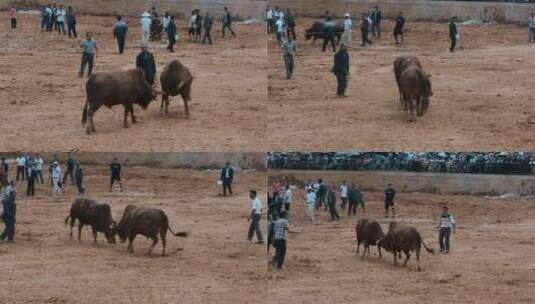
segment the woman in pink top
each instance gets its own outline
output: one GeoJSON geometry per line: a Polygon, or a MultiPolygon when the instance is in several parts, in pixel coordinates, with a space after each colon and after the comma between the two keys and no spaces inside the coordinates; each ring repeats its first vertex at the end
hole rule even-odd
{"type": "Polygon", "coordinates": [[[12,29],[16,29],[17,24],[16,15],[16,8],[14,4],[9,11],[9,16],[11,20],[11,27],[12,29]]]}

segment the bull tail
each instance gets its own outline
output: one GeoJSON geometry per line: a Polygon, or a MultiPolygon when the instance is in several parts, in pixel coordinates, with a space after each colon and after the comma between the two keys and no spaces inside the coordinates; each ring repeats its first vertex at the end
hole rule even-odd
{"type": "Polygon", "coordinates": [[[83,108],[82,117],[82,124],[84,127],[87,120],[88,104],[88,100],[86,100],[86,102],[83,108]]]}
{"type": "Polygon", "coordinates": [[[170,226],[168,226],[168,229],[174,236],[179,237],[187,237],[188,235],[188,233],[184,231],[185,232],[176,232],[176,233],[172,230],[170,226]]]}
{"type": "Polygon", "coordinates": [[[65,219],[65,224],[68,224],[68,222],[71,217],[70,213],[65,219]]]}
{"type": "Polygon", "coordinates": [[[423,239],[422,238],[421,242],[423,245],[425,249],[428,253],[434,253],[434,250],[426,245],[423,239]]]}

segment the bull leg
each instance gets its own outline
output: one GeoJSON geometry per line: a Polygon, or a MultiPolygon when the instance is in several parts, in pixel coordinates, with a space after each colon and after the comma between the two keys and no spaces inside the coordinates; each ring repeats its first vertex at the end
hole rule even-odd
{"type": "Polygon", "coordinates": [[[81,235],[82,229],[84,225],[83,223],[79,222],[78,227],[78,241],[81,242],[81,235]]]}
{"type": "Polygon", "coordinates": [[[166,256],[166,237],[167,229],[165,230],[161,230],[160,235],[160,237],[162,241],[162,256],[166,256]]]}
{"type": "Polygon", "coordinates": [[[74,238],[73,237],[73,232],[74,220],[71,216],[70,223],[70,239],[74,238]]]}
{"type": "Polygon", "coordinates": [[[404,251],[404,252],[406,256],[406,257],[402,265],[402,267],[405,267],[406,266],[408,261],[410,257],[410,252],[408,251],[404,251]]]}
{"type": "Polygon", "coordinates": [[[168,114],[168,109],[170,101],[170,96],[168,95],[166,96],[165,109],[165,113],[168,114]]]}
{"type": "Polygon", "coordinates": [[[134,252],[133,243],[133,242],[135,238],[135,234],[129,234],[128,239],[127,253],[128,252],[132,253],[134,252]]]}
{"type": "Polygon", "coordinates": [[[357,240],[357,253],[358,255],[359,251],[361,241],[359,240],[357,240]]]}
{"type": "Polygon", "coordinates": [[[96,246],[97,242],[97,232],[94,226],[90,227],[92,228],[92,232],[94,240],[94,243],[96,246]]]}
{"type": "Polygon", "coordinates": [[[421,99],[419,96],[416,100],[416,110],[417,116],[421,116],[422,114],[421,99]]]}
{"type": "Polygon", "coordinates": [[[128,128],[128,121],[127,123],[128,112],[129,112],[127,104],[125,104],[124,107],[124,120],[123,124],[125,128],[128,128]]]}
{"type": "Polygon", "coordinates": [[[417,270],[420,271],[421,271],[420,262],[420,248],[417,248],[416,251],[415,255],[416,253],[417,266],[417,270]]]}
{"type": "Polygon", "coordinates": [[[96,131],[94,123],[94,111],[91,111],[90,114],[91,127],[91,131],[94,132],[96,131]]]}
{"type": "Polygon", "coordinates": [[[158,242],[158,238],[157,236],[154,236],[150,238],[154,241],[153,242],[147,253],[147,255],[151,255],[153,250],[158,242]]]}
{"type": "Polygon", "coordinates": [[[188,98],[185,98],[183,97],[185,109],[186,115],[186,117],[189,117],[189,113],[188,100],[189,102],[188,98]]]}
{"type": "Polygon", "coordinates": [[[377,246],[379,255],[379,258],[383,258],[382,257],[381,247],[379,246],[377,246]]]}
{"type": "Polygon", "coordinates": [[[365,257],[368,246],[369,246],[368,243],[365,242],[364,244],[364,248],[363,252],[361,256],[361,259],[365,259],[363,258],[365,257]]]}
{"type": "Polygon", "coordinates": [[[165,98],[166,94],[162,94],[161,101],[160,113],[161,112],[163,114],[165,98]]]}
{"type": "Polygon", "coordinates": [[[407,101],[409,106],[409,110],[408,114],[409,116],[408,121],[411,122],[413,121],[413,117],[414,105],[412,97],[410,97],[406,99],[406,103],[407,101]]]}
{"type": "Polygon", "coordinates": [[[397,265],[397,255],[396,251],[393,252],[394,258],[394,265],[397,265]]]}
{"type": "Polygon", "coordinates": [[[137,123],[136,116],[135,118],[134,112],[134,108],[133,104],[130,104],[129,107],[129,109],[131,116],[132,123],[137,123]]]}

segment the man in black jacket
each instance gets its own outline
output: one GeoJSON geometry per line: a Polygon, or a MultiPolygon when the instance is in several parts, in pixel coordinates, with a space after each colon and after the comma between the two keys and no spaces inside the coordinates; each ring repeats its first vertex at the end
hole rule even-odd
{"type": "Polygon", "coordinates": [[[72,37],[77,38],[76,25],[77,21],[76,20],[76,15],[74,11],[73,10],[72,6],[68,6],[68,8],[66,16],[67,25],[68,33],[68,37],[70,38],[72,37]]]}
{"type": "Polygon", "coordinates": [[[78,162],[76,166],[75,175],[75,179],[76,183],[77,191],[79,195],[83,195],[85,193],[85,189],[83,186],[83,180],[84,174],[83,169],[80,163],[78,162]]]}
{"type": "Polygon", "coordinates": [[[382,16],[381,12],[378,8],[378,6],[375,6],[375,8],[371,14],[370,19],[371,17],[372,22],[371,29],[373,36],[377,38],[380,38],[381,34],[381,30],[380,23],[381,25],[382,16]]]}
{"type": "Polygon", "coordinates": [[[362,17],[361,26],[361,33],[362,43],[362,47],[364,47],[367,45],[371,45],[372,43],[370,39],[369,41],[369,32],[370,26],[368,17],[367,13],[363,13],[362,17]]]}
{"type": "Polygon", "coordinates": [[[234,171],[229,162],[228,161],[223,169],[222,169],[220,177],[220,181],[222,182],[223,192],[223,196],[226,196],[227,190],[228,189],[230,195],[232,195],[232,187],[233,177],[234,171]]]}
{"type": "Polygon", "coordinates": [[[227,7],[224,7],[223,25],[222,32],[222,36],[224,39],[225,35],[225,30],[228,28],[234,38],[236,35],[231,26],[232,24],[232,17],[227,7]]]}
{"type": "Polygon", "coordinates": [[[346,46],[342,44],[340,47],[339,51],[335,54],[334,59],[334,63],[333,72],[336,76],[338,85],[337,86],[337,97],[346,97],[345,93],[347,86],[348,79],[347,78],[349,74],[349,55],[346,49],[346,46]]]}
{"type": "Polygon", "coordinates": [[[458,33],[457,26],[455,22],[456,21],[456,17],[455,16],[451,18],[449,25],[449,36],[451,44],[450,45],[450,52],[454,52],[456,46],[458,33]]]}
{"type": "Polygon", "coordinates": [[[405,20],[401,11],[400,11],[396,17],[395,21],[394,34],[395,41],[396,45],[402,45],[403,43],[403,30],[405,22],[405,20]],[[398,35],[401,39],[399,41],[398,39],[398,35]]]}
{"type": "Polygon", "coordinates": [[[148,51],[146,42],[141,45],[141,53],[137,55],[136,62],[136,67],[141,69],[144,71],[144,75],[147,82],[152,86],[155,82],[156,71],[156,67],[154,58],[153,54],[148,51]]]}
{"type": "Polygon", "coordinates": [[[211,15],[207,12],[205,17],[203,18],[203,22],[204,34],[202,40],[202,44],[205,44],[207,39],[210,45],[212,44],[211,31],[213,24],[213,19],[211,15]]]}
{"type": "Polygon", "coordinates": [[[63,177],[62,184],[65,185],[67,180],[68,175],[69,176],[71,181],[71,185],[74,185],[74,175],[75,163],[75,159],[72,153],[69,153],[69,156],[67,162],[67,168],[65,172],[63,177]]]}

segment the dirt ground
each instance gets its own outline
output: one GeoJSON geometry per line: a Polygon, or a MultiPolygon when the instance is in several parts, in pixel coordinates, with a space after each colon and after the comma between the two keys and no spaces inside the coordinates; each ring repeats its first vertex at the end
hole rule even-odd
{"type": "MultiPolygon", "coordinates": [[[[288,303],[285,299],[291,298],[294,303],[533,303],[535,299],[533,292],[535,285],[535,244],[532,231],[535,227],[535,198],[495,199],[485,197],[436,195],[417,193],[399,193],[396,200],[397,219],[412,224],[419,230],[427,244],[438,251],[438,234],[435,229],[443,205],[447,203],[457,222],[457,234],[452,234],[451,253],[446,255],[438,253],[430,254],[422,250],[421,259],[422,272],[417,272],[414,256],[409,261],[407,267],[394,266],[392,254],[388,253],[379,259],[375,246],[371,250],[372,256],[363,260],[356,255],[355,226],[357,219],[353,217],[348,218],[344,211],[337,208],[342,218],[339,224],[330,223],[327,211],[320,211],[316,224],[312,224],[306,215],[302,188],[295,191],[296,200],[290,212],[290,228],[297,232],[289,234],[286,268],[280,272],[271,272],[268,278],[270,303],[288,303]]],[[[366,217],[378,220],[386,232],[390,219],[384,219],[383,193],[365,191],[366,203],[366,217]]],[[[357,218],[364,216],[359,208],[357,218]]]]}
{"type": "MultiPolygon", "coordinates": [[[[105,167],[88,167],[86,174],[87,196],[110,204],[114,219],[119,221],[126,204],[140,204],[163,209],[169,217],[171,227],[176,231],[189,231],[189,238],[176,238],[168,234],[167,257],[161,257],[161,245],[157,245],[151,257],[145,255],[152,242],[139,235],[134,242],[135,254],[126,253],[126,244],[108,245],[101,233],[98,238],[98,246],[93,245],[90,227],[84,227],[82,243],[69,239],[69,229],[64,220],[74,199],[74,188],[68,183],[65,197],[56,203],[48,194],[47,189],[39,184],[35,198],[28,199],[23,190],[24,185],[19,186],[16,242],[12,244],[0,244],[0,272],[2,276],[0,283],[0,298],[2,303],[230,303],[250,303],[253,298],[256,303],[266,303],[265,290],[258,287],[265,285],[266,263],[266,247],[247,242],[246,237],[250,204],[247,192],[252,188],[260,189],[260,196],[265,197],[265,172],[246,171],[235,174],[235,196],[225,198],[218,195],[217,172],[191,170],[127,167],[124,171],[125,192],[108,193],[109,169],[105,167]]],[[[267,225],[264,219],[261,226],[267,225]]]]}
{"type": "Polygon", "coordinates": [[[407,22],[404,47],[395,47],[392,34],[393,22],[384,22],[382,37],[369,48],[360,48],[360,31],[358,22],[354,20],[353,47],[350,51],[350,67],[351,77],[346,99],[336,98],[336,79],[330,71],[333,60],[333,52],[321,53],[322,41],[317,41],[314,47],[311,41],[304,41],[304,30],[313,23],[314,19],[302,18],[298,20],[298,50],[295,59],[295,71],[293,80],[286,80],[283,61],[274,36],[269,37],[269,74],[268,131],[271,150],[308,150],[312,151],[353,149],[376,150],[470,150],[529,149],[535,146],[532,135],[535,130],[534,90],[530,80],[534,74],[535,60],[531,55],[534,46],[527,44],[527,28],[514,25],[475,25],[459,27],[461,38],[459,50],[451,55],[448,50],[449,45],[447,24],[427,22],[407,22]],[[415,54],[420,60],[425,70],[432,75],[433,95],[429,111],[416,122],[408,123],[407,115],[398,109],[398,92],[393,73],[393,61],[399,55],[415,54]]]}
{"type": "MultiPolygon", "coordinates": [[[[1,32],[0,63],[2,70],[0,77],[0,100],[1,116],[0,151],[14,151],[31,149],[54,151],[69,149],[91,151],[232,151],[245,146],[248,151],[264,151],[263,138],[266,127],[266,43],[263,24],[244,25],[236,23],[234,27],[238,37],[222,39],[219,21],[214,24],[213,32],[214,44],[210,46],[187,42],[187,34],[184,20],[178,20],[177,26],[180,32],[180,40],[175,53],[167,52],[165,43],[151,42],[149,49],[155,55],[160,73],[167,62],[177,58],[190,69],[194,77],[190,117],[186,119],[181,97],[176,97],[171,100],[169,117],[162,117],[160,113],[160,100],[153,101],[147,111],[134,107],[140,122],[125,130],[122,125],[123,107],[102,108],[94,114],[97,133],[87,136],[81,122],[82,109],[85,102],[85,80],[77,77],[81,55],[77,39],[69,39],[65,36],[40,32],[40,20],[38,16],[26,14],[18,14],[19,29],[11,32],[7,14],[3,11],[0,15],[1,32]]],[[[116,43],[112,35],[114,17],[79,16],[78,24],[79,39],[84,39],[86,31],[92,31],[100,51],[96,60],[96,72],[135,68],[135,57],[139,52],[140,32],[137,19],[128,18],[130,28],[124,55],[118,55],[116,43]]]]}

